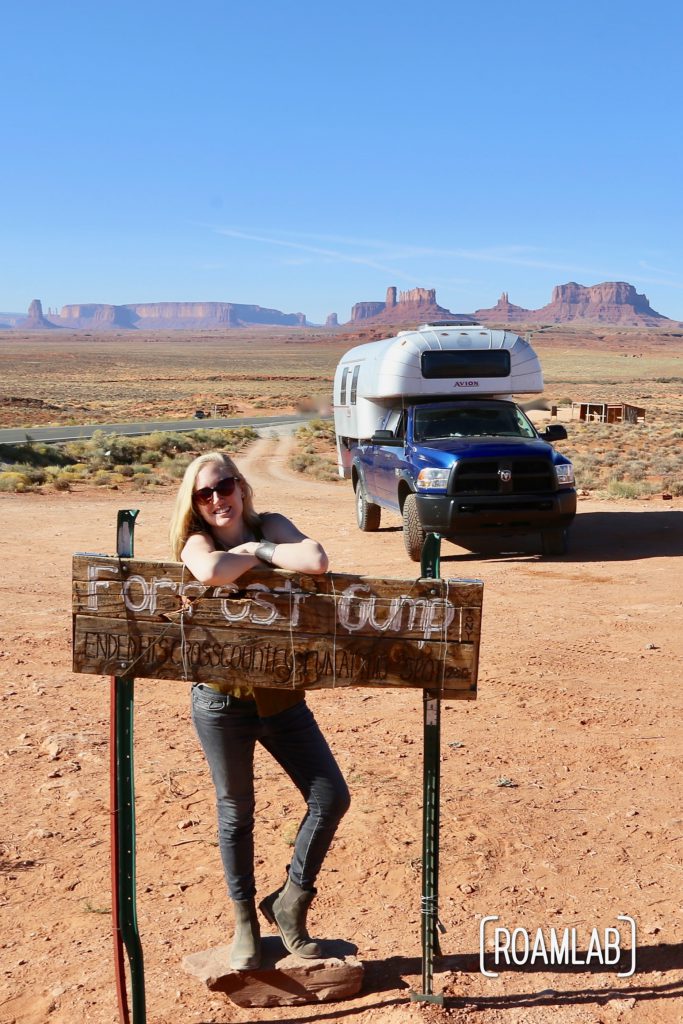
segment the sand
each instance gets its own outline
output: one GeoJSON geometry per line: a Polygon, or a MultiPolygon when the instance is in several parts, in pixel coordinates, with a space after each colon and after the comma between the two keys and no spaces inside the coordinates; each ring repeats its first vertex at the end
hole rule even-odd
{"type": "MultiPolygon", "coordinates": [[[[216,844],[211,782],[189,720],[187,683],[136,682],[136,757],[138,908],[147,986],[147,1020],[153,1023],[255,1021],[395,1022],[444,1019],[529,1024],[624,1021],[672,1024],[683,1019],[683,831],[680,719],[681,714],[683,499],[620,502],[581,500],[568,556],[543,560],[532,542],[509,553],[481,555],[444,543],[441,575],[485,580],[479,695],[476,702],[446,702],[443,713],[440,917],[445,927],[435,987],[445,993],[446,1007],[410,1003],[409,988],[419,987],[422,715],[419,693],[355,690],[310,693],[309,699],[349,781],[353,802],[325,863],[309,920],[312,934],[354,941],[367,968],[364,991],[350,1002],[292,1009],[242,1010],[204,989],[181,970],[183,955],[229,940],[232,924],[216,844]],[[619,980],[611,968],[547,969],[540,963],[486,979],[478,969],[481,918],[498,915],[499,925],[545,931],[575,927],[584,954],[591,930],[614,926],[622,913],[637,921],[636,974],[619,980]]],[[[114,552],[116,509],[139,506],[136,556],[168,558],[165,536],[173,495],[92,490],[58,494],[0,495],[3,560],[0,666],[2,795],[0,1023],[105,1024],[118,1020],[112,962],[109,868],[108,682],[70,671],[70,562],[73,551],[114,552]]],[[[263,439],[241,459],[262,510],[278,508],[326,545],[334,570],[412,578],[417,569],[404,552],[398,520],[390,517],[375,536],[357,531],[351,487],[305,481],[285,468],[285,439],[263,439]]],[[[258,757],[257,876],[261,894],[281,879],[301,810],[300,798],[266,754],[258,757]]]]}

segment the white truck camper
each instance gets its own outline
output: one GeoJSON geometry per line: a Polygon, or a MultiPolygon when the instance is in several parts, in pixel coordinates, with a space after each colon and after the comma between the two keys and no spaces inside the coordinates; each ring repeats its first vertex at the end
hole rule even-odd
{"type": "Polygon", "coordinates": [[[421,325],[417,330],[400,332],[394,337],[356,346],[344,354],[336,369],[333,388],[333,404],[339,475],[348,478],[351,474],[351,449],[361,441],[370,439],[382,425],[388,411],[399,404],[417,401],[474,397],[493,397],[511,400],[513,395],[540,394],[544,388],[542,371],[537,355],[529,343],[514,333],[503,330],[493,330],[480,325],[450,323],[421,325]]]}
{"type": "Polygon", "coordinates": [[[339,475],[353,481],[358,527],[367,532],[379,529],[382,508],[402,515],[404,543],[412,560],[419,561],[426,531],[456,540],[476,534],[501,537],[516,533],[540,532],[544,554],[557,555],[566,551],[567,531],[577,509],[571,460],[554,449],[551,442],[567,438],[565,427],[551,423],[541,435],[512,396],[540,394],[544,388],[541,366],[531,344],[512,332],[470,323],[431,323],[395,336],[352,348],[340,359],[333,384],[333,402],[339,475]]]}

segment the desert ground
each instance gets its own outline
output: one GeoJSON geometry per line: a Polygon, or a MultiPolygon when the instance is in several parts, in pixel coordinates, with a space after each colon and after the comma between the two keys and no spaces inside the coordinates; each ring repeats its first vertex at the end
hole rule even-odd
{"type": "MultiPolygon", "coordinates": [[[[253,1022],[399,1022],[447,1020],[513,1024],[678,1024],[683,1018],[683,804],[680,665],[683,661],[683,497],[603,500],[587,492],[580,500],[568,556],[542,559],[532,537],[501,552],[473,552],[444,542],[441,575],[484,580],[484,608],[478,698],[473,702],[445,702],[442,719],[440,917],[445,927],[435,982],[445,1007],[410,1002],[409,992],[420,985],[420,934],[422,711],[419,694],[379,689],[310,692],[309,700],[349,782],[353,802],[324,865],[309,920],[313,935],[352,941],[366,967],[363,991],[346,1002],[285,1009],[241,1010],[182,971],[183,956],[230,940],[231,917],[216,844],[212,785],[189,719],[188,685],[140,679],[136,684],[135,750],[137,811],[138,915],[144,953],[149,1024],[253,1022]],[[636,972],[626,979],[603,967],[501,969],[498,979],[484,977],[479,968],[479,922],[494,914],[508,928],[576,928],[584,953],[591,929],[616,926],[618,915],[630,915],[637,923],[636,972]]],[[[4,562],[0,656],[1,837],[0,1024],[110,1024],[118,1020],[113,972],[109,851],[109,690],[106,678],[71,673],[71,555],[77,551],[114,553],[116,509],[137,506],[136,556],[168,558],[166,532],[174,491],[113,491],[84,484],[64,493],[0,494],[4,562]]],[[[417,569],[403,549],[399,522],[388,516],[374,536],[357,531],[350,485],[304,478],[288,467],[293,439],[264,435],[239,457],[261,510],[279,509],[324,543],[334,570],[413,579],[417,569]]],[[[600,391],[593,370],[598,363],[614,373],[610,392],[628,401],[659,393],[650,378],[680,376],[680,352],[656,343],[642,355],[581,348],[568,371],[557,353],[552,386],[557,397],[583,378],[587,398],[600,391]]],[[[301,811],[299,795],[266,754],[258,758],[257,877],[261,895],[281,880],[301,811]]],[[[317,359],[334,363],[336,348],[320,346],[297,374],[315,376],[317,359]]],[[[3,355],[24,366],[17,342],[8,340],[3,355]]],[[[680,398],[680,382],[661,385],[680,398]]],[[[30,378],[13,377],[17,395],[30,378]]],[[[47,386],[32,393],[53,398],[47,386]]]]}
{"type": "MultiPolygon", "coordinates": [[[[364,990],[349,1002],[294,1009],[243,1010],[210,993],[181,971],[183,955],[227,941],[232,926],[216,847],[211,784],[189,722],[187,684],[140,680],[136,685],[136,767],[138,842],[138,910],[146,967],[148,1018],[152,1022],[477,1020],[488,1022],[678,1022],[683,1014],[681,706],[683,502],[603,502],[585,499],[574,527],[570,556],[541,560],[533,548],[486,556],[444,544],[442,575],[484,579],[485,597],[479,692],[476,702],[446,703],[443,714],[440,916],[445,926],[436,983],[447,999],[445,1008],[410,1003],[409,987],[419,987],[422,718],[418,695],[380,690],[314,692],[308,696],[350,783],[354,801],[325,864],[311,915],[312,933],[353,941],[367,967],[364,990]],[[497,913],[510,928],[578,927],[580,935],[615,924],[618,913],[632,915],[638,926],[636,975],[625,980],[605,971],[504,970],[496,980],[481,976],[478,958],[480,918],[497,913]]],[[[93,491],[71,494],[1,495],[0,507],[6,566],[0,670],[3,772],[1,1021],[5,1024],[106,1024],[117,1019],[111,950],[108,844],[108,687],[105,679],[70,672],[70,557],[75,550],[112,552],[119,495],[93,491]]],[[[262,438],[241,459],[263,509],[278,506],[326,544],[334,570],[411,578],[416,570],[404,552],[397,523],[390,523],[371,539],[356,530],[351,495],[335,484],[301,480],[286,467],[287,438],[262,438]]],[[[267,756],[259,758],[258,879],[263,892],[281,877],[300,810],[298,796],[267,756]]],[[[135,552],[140,557],[166,557],[165,532],[172,494],[141,495],[135,552]]]]}

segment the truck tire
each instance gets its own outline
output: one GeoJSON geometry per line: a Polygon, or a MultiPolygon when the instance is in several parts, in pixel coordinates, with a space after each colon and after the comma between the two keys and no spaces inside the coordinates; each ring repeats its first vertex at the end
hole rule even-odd
{"type": "Polygon", "coordinates": [[[359,529],[364,532],[374,532],[378,530],[380,526],[381,514],[381,507],[368,501],[364,489],[361,479],[358,479],[356,487],[356,507],[357,521],[359,529]]]}
{"type": "Polygon", "coordinates": [[[567,553],[568,543],[567,532],[566,528],[558,528],[541,531],[542,552],[544,556],[559,556],[567,553]]]}
{"type": "Polygon", "coordinates": [[[405,548],[411,560],[416,562],[420,561],[425,538],[425,533],[420,522],[418,514],[415,494],[409,493],[405,499],[403,507],[403,536],[405,548]]]}

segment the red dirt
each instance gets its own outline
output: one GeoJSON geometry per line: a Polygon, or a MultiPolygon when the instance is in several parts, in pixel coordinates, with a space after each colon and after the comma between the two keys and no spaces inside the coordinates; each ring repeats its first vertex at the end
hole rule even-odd
{"type": "MultiPolygon", "coordinates": [[[[382,690],[315,692],[309,698],[348,778],[354,801],[325,864],[310,919],[312,933],[355,941],[367,968],[363,995],[344,1003],[292,1009],[242,1010],[205,990],[181,971],[182,955],[227,941],[232,926],[215,840],[212,787],[189,721],[187,685],[141,680],[136,684],[136,777],[138,844],[138,913],[144,952],[149,1023],[254,1021],[399,1022],[445,1020],[530,1024],[628,1021],[637,1024],[673,1024],[683,1019],[682,802],[680,722],[681,717],[683,498],[668,502],[581,502],[569,556],[542,561],[531,544],[511,555],[475,555],[445,543],[442,575],[483,578],[485,590],[479,697],[475,703],[446,703],[443,715],[440,915],[446,929],[436,986],[446,994],[446,1008],[410,1003],[408,988],[419,987],[422,719],[419,695],[382,690]],[[604,971],[509,970],[490,980],[478,971],[479,919],[497,913],[502,925],[544,929],[577,926],[584,951],[591,927],[615,926],[617,914],[632,914],[638,925],[637,974],[624,980],[604,971]]],[[[111,946],[108,841],[108,687],[105,680],[70,672],[70,557],[75,550],[113,552],[116,511],[131,496],[94,491],[84,494],[0,495],[4,564],[0,683],[3,779],[0,845],[3,971],[0,993],[1,1024],[109,1024],[117,1019],[111,946]]],[[[240,461],[255,486],[258,508],[278,508],[324,542],[335,570],[411,578],[418,568],[405,556],[397,520],[374,536],[357,532],[350,488],[295,478],[285,467],[286,442],[267,439],[256,443],[240,461]]],[[[266,754],[258,759],[257,874],[261,893],[280,879],[289,856],[287,839],[301,814],[300,798],[266,754]]],[[[165,535],[172,494],[138,494],[137,556],[167,558],[165,535]]]]}

